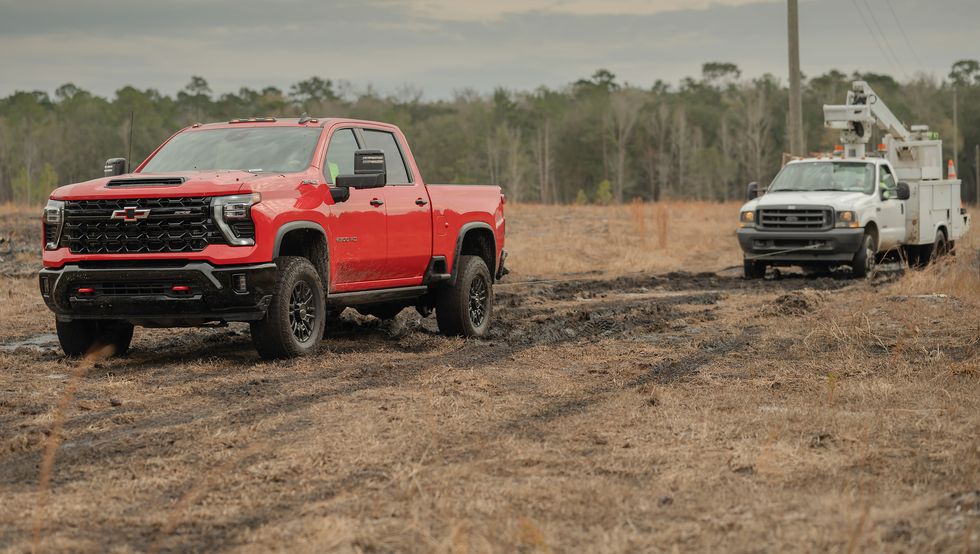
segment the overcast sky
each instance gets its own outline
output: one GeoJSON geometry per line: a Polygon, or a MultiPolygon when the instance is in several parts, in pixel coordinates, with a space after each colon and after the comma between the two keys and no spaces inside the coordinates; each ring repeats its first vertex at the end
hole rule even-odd
{"type": "MultiPolygon", "coordinates": [[[[288,91],[289,84],[316,75],[392,93],[407,83],[423,90],[426,98],[443,98],[464,87],[487,92],[498,86],[514,89],[561,86],[605,67],[632,84],[647,87],[659,79],[675,84],[684,76],[697,76],[704,61],[736,62],[746,78],[771,73],[782,78],[786,75],[786,0],[223,0],[0,0],[0,96],[19,90],[52,90],[66,81],[105,96],[126,84],[174,95],[194,75],[204,76],[216,93],[273,85],[288,91]]],[[[980,57],[980,0],[800,0],[803,74],[814,76],[832,68],[883,72],[905,79],[922,72],[942,79],[956,60],[980,57]]]]}

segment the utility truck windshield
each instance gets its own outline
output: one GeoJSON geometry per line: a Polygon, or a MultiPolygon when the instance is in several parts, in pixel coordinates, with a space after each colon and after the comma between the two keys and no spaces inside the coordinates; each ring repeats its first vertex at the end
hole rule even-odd
{"type": "Polygon", "coordinates": [[[240,170],[257,173],[280,173],[297,172],[308,168],[321,131],[319,128],[261,127],[247,127],[181,132],[164,145],[142,170],[143,173],[159,173],[206,170],[240,170]]]}
{"type": "Polygon", "coordinates": [[[770,186],[769,192],[792,191],[828,191],[861,192],[867,194],[871,194],[875,191],[874,180],[875,169],[874,164],[862,162],[824,161],[816,161],[788,164],[782,169],[770,186]]]}

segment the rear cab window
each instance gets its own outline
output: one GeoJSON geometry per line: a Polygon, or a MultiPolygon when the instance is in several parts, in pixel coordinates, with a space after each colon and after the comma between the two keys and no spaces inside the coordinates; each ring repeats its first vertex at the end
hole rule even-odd
{"type": "Polygon", "coordinates": [[[363,137],[365,144],[365,149],[381,150],[385,153],[387,176],[387,185],[409,185],[414,184],[403,154],[394,133],[372,129],[362,129],[363,137]]]}

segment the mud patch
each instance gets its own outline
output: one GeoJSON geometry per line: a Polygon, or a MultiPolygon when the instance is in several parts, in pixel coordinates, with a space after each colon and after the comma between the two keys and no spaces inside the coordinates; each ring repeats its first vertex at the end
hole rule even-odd
{"type": "Polygon", "coordinates": [[[50,333],[44,333],[36,335],[30,336],[18,339],[10,339],[0,344],[0,351],[7,352],[14,352],[23,349],[44,352],[58,349],[59,345],[57,335],[50,333]]]}
{"type": "Polygon", "coordinates": [[[808,314],[817,309],[824,301],[826,297],[826,293],[810,289],[801,289],[803,290],[794,291],[780,296],[770,305],[766,311],[768,315],[792,315],[796,316],[808,314]]]}

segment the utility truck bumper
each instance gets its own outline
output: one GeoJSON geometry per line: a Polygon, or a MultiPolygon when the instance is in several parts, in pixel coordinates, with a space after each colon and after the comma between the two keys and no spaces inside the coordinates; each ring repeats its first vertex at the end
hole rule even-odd
{"type": "Polygon", "coordinates": [[[269,263],[240,266],[216,266],[208,263],[194,262],[171,265],[150,262],[133,266],[111,265],[67,264],[60,269],[46,268],[39,272],[39,284],[43,299],[59,320],[66,321],[77,319],[120,319],[150,326],[185,326],[217,321],[248,321],[262,318],[271,301],[277,273],[275,263],[269,263]]]}
{"type": "Polygon", "coordinates": [[[864,235],[864,228],[848,229],[835,229],[817,232],[801,232],[761,231],[749,228],[743,228],[736,231],[739,243],[747,258],[771,264],[782,264],[791,265],[812,262],[850,262],[855,254],[861,246],[864,235]]]}

